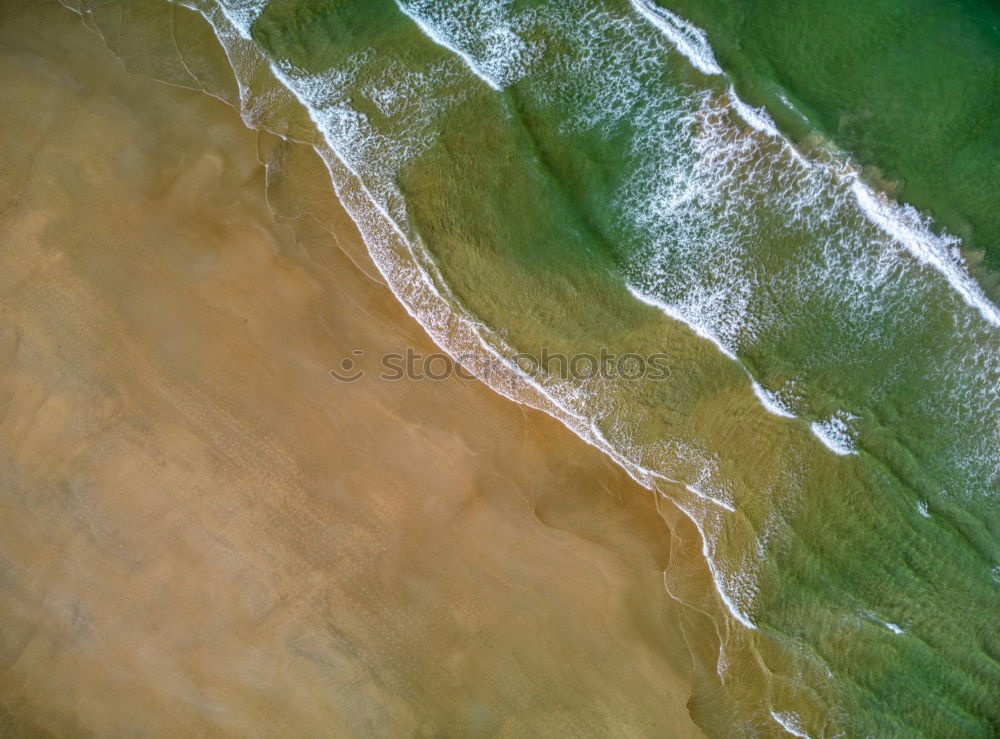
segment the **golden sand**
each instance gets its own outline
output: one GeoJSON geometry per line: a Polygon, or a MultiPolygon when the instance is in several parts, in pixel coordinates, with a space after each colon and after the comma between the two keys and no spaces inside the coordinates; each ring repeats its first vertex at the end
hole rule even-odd
{"type": "Polygon", "coordinates": [[[391,736],[700,735],[687,713],[689,656],[663,578],[672,536],[646,493],[603,457],[546,416],[516,406],[469,380],[337,383],[327,372],[357,348],[368,362],[383,352],[435,349],[381,284],[347,215],[331,202],[337,242],[305,216],[293,227],[275,222],[267,207],[257,138],[228,106],[206,96],[128,74],[73,14],[55,4],[24,1],[0,8],[0,230],[0,733],[75,735],[391,736]]]}

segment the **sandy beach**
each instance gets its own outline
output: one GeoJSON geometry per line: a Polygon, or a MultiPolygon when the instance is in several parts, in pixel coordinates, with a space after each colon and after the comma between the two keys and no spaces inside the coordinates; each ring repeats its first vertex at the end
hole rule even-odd
{"type": "Polygon", "coordinates": [[[315,155],[245,128],[233,108],[205,95],[128,73],[74,14],[54,3],[17,1],[0,8],[0,210],[0,733],[8,735],[101,736],[700,736],[688,713],[690,656],[680,626],[682,614],[663,586],[671,548],[699,551],[690,526],[671,533],[648,491],[552,419],[509,402],[473,380],[383,381],[374,376],[379,355],[436,349],[383,285],[350,219],[332,199],[293,213],[294,193],[281,194],[286,217],[279,223],[268,208],[261,157],[315,155]],[[349,356],[369,375],[349,384],[329,375],[349,356]]]}

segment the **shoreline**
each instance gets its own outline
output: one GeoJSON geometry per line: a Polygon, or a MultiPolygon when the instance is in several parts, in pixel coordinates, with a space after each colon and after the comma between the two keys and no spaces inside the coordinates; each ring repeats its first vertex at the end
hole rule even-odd
{"type": "Polygon", "coordinates": [[[267,189],[257,153],[309,158],[273,137],[252,133],[216,99],[128,74],[69,10],[24,5],[20,15],[9,8],[4,38],[21,33],[18,51],[5,44],[2,62],[18,98],[5,101],[5,144],[23,181],[3,183],[5,210],[15,216],[6,233],[3,292],[13,332],[4,336],[2,462],[9,484],[3,524],[14,533],[0,548],[10,582],[2,597],[5,711],[12,726],[60,733],[135,730],[235,734],[266,728],[275,734],[380,732],[509,734],[532,730],[601,734],[603,730],[699,736],[686,708],[691,690],[679,611],[663,587],[662,572],[675,537],[656,512],[656,501],[600,452],[579,443],[556,420],[508,402],[477,382],[336,385],[326,372],[355,347],[384,352],[407,346],[437,349],[374,277],[350,218],[334,203],[321,218],[293,210],[305,181],[267,189]],[[341,225],[335,250],[323,225],[326,216],[341,225]]]}

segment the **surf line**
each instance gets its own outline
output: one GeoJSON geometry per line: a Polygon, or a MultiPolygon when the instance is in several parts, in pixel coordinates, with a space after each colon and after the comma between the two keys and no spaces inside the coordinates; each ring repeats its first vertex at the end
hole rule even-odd
{"type": "MultiPolygon", "coordinates": [[[[705,326],[691,320],[675,308],[660,300],[645,294],[630,285],[625,285],[634,298],[643,303],[658,310],[671,319],[683,323],[698,336],[711,342],[719,351],[738,365],[748,378],[752,391],[765,410],[777,417],[785,419],[795,419],[800,418],[788,408],[775,393],[760,385],[742,360],[705,326]]],[[[839,456],[858,455],[843,416],[852,421],[856,416],[842,412],[829,420],[812,422],[809,427],[814,436],[828,449],[839,456]]]]}
{"type": "Polygon", "coordinates": [[[629,292],[635,299],[661,312],[669,318],[684,324],[698,336],[711,342],[721,353],[734,362],[743,370],[750,382],[752,390],[764,408],[771,414],[782,418],[793,419],[798,418],[773,392],[766,389],[758,383],[742,360],[705,326],[691,320],[678,310],[663,301],[642,292],[631,285],[626,285],[629,292]]]}
{"type": "Polygon", "coordinates": [[[651,0],[629,0],[636,11],[665,35],[682,55],[686,57],[695,68],[709,76],[723,75],[723,71],[716,60],[705,31],[670,11],[657,5],[651,0]]]}
{"type": "Polygon", "coordinates": [[[395,0],[400,11],[414,22],[423,33],[427,37],[436,44],[448,50],[460,58],[468,69],[478,78],[495,91],[501,92],[503,88],[480,70],[474,59],[468,54],[440,35],[422,18],[410,9],[400,0],[395,0]]]}
{"type": "Polygon", "coordinates": [[[910,206],[901,206],[891,201],[883,195],[877,195],[855,175],[851,189],[859,207],[869,220],[892,239],[900,244],[920,263],[928,266],[942,275],[953,290],[958,293],[967,305],[977,310],[988,323],[1000,328],[1000,312],[987,297],[981,288],[965,270],[964,259],[957,252],[958,238],[939,236],[931,232],[917,217],[917,211],[910,206]],[[949,253],[949,240],[954,251],[949,253]],[[915,225],[907,221],[916,221],[915,225]]]}
{"type": "MultiPolygon", "coordinates": [[[[675,308],[660,300],[645,294],[630,285],[625,285],[634,298],[643,303],[658,310],[671,319],[683,323],[698,336],[711,342],[719,351],[738,365],[748,378],[752,391],[765,410],[777,417],[787,419],[795,419],[800,418],[788,408],[775,393],[760,385],[742,360],[705,326],[691,320],[675,308]]],[[[854,415],[843,413],[827,420],[810,423],[810,431],[825,447],[839,456],[857,455],[857,451],[852,445],[853,440],[848,433],[847,422],[840,417],[844,415],[853,421],[854,415]]]]}

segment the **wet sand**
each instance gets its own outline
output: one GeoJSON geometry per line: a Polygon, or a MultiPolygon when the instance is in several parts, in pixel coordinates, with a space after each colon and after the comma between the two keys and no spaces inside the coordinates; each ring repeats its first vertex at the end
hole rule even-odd
{"type": "Polygon", "coordinates": [[[381,353],[436,350],[379,279],[348,216],[334,203],[322,203],[334,237],[309,216],[278,224],[265,202],[265,173],[257,156],[289,145],[244,129],[236,112],[216,99],[127,73],[77,17],[55,3],[21,1],[0,8],[0,387],[0,733],[16,735],[449,736],[698,736],[686,707],[691,690],[680,609],[666,594],[662,574],[677,543],[647,493],[601,455],[546,416],[505,401],[478,383],[462,380],[337,382],[328,372],[358,349],[361,367],[373,372],[381,353]]]}

